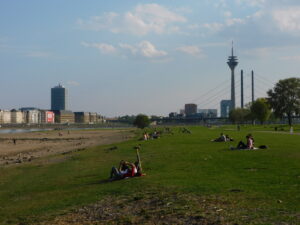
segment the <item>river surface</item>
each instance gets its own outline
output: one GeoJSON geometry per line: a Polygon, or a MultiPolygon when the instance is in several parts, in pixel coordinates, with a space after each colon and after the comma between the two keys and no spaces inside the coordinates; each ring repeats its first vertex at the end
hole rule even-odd
{"type": "Polygon", "coordinates": [[[35,132],[40,131],[45,131],[54,130],[52,129],[37,129],[31,128],[33,129],[2,129],[0,130],[0,134],[6,134],[21,133],[35,132]]]}
{"type": "MultiPolygon", "coordinates": [[[[32,128],[28,129],[0,129],[0,134],[7,134],[24,133],[33,132],[46,131],[50,131],[55,129],[53,128],[32,128]]],[[[60,129],[63,130],[88,130],[95,129],[93,130],[102,129],[116,129],[129,128],[127,127],[102,127],[100,128],[68,128],[60,129]]]]}

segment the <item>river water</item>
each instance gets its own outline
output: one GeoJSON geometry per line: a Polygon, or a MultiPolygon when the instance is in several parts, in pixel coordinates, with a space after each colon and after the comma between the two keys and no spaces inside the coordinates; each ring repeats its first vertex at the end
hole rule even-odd
{"type": "MultiPolygon", "coordinates": [[[[53,128],[32,128],[28,129],[0,129],[0,134],[7,134],[24,133],[32,132],[45,131],[50,131],[55,129],[53,128]]],[[[88,130],[95,129],[93,130],[100,129],[116,129],[129,128],[127,127],[123,127],[119,126],[121,127],[110,127],[92,128],[65,128],[61,130],[88,130]]]]}
{"type": "Polygon", "coordinates": [[[34,132],[41,131],[45,131],[54,130],[52,129],[37,129],[31,128],[33,129],[0,129],[0,134],[7,134],[22,133],[34,132]]]}

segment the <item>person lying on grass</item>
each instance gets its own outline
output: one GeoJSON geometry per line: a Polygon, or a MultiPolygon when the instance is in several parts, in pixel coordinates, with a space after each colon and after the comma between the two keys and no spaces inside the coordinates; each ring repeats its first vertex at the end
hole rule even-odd
{"type": "Polygon", "coordinates": [[[181,132],[184,133],[191,134],[191,131],[184,127],[184,128],[181,129],[181,132]]]}
{"type": "Polygon", "coordinates": [[[213,142],[226,142],[226,136],[222,133],[219,135],[221,136],[215,139],[211,140],[213,142]]]}
{"type": "Polygon", "coordinates": [[[110,175],[110,179],[122,179],[128,177],[134,177],[137,173],[137,169],[134,163],[126,162],[128,161],[121,160],[118,168],[114,167],[114,166],[112,167],[110,175]]]}
{"type": "Polygon", "coordinates": [[[230,135],[226,134],[225,137],[226,135],[226,139],[227,143],[229,141],[234,141],[234,139],[228,136],[230,135]]]}

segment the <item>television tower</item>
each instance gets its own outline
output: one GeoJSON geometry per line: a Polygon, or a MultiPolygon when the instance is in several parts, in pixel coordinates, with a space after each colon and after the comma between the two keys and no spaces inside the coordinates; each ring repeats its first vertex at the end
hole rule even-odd
{"type": "Polygon", "coordinates": [[[228,57],[228,61],[227,63],[231,70],[231,109],[235,109],[235,80],[234,71],[236,66],[238,65],[237,56],[234,56],[233,45],[233,41],[232,43],[232,55],[228,57]]]}

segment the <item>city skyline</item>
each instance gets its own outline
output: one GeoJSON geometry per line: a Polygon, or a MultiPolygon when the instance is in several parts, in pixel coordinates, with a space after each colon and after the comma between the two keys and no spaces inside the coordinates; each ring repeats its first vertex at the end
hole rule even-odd
{"type": "Polygon", "coordinates": [[[110,2],[91,0],[88,5],[79,0],[42,2],[30,0],[26,1],[1,1],[0,6],[0,65],[1,69],[0,92],[1,97],[0,109],[10,109],[31,106],[50,109],[50,88],[61,82],[69,91],[69,109],[73,111],[92,111],[107,116],[144,113],[150,115],[166,115],[170,112],[177,111],[186,103],[195,103],[200,108],[219,108],[220,100],[230,98],[230,72],[225,62],[231,51],[231,40],[235,45],[235,54],[239,59],[239,64],[236,69],[236,103],[240,103],[239,90],[239,73],[244,69],[245,103],[251,102],[251,70],[255,72],[256,97],[263,97],[268,89],[272,88],[277,81],[289,77],[299,77],[300,65],[300,3],[294,0],[281,1],[277,0],[247,0],[183,1],[175,0],[171,2],[166,0],[148,2],[134,0],[129,2],[119,1],[110,2]],[[228,89],[222,97],[209,101],[216,93],[205,94],[211,90],[226,88],[228,84],[228,89]]]}

